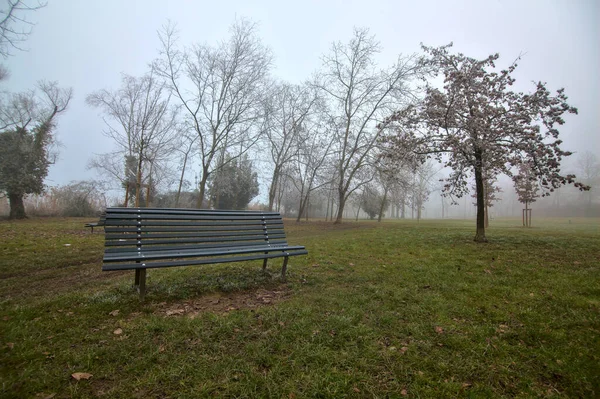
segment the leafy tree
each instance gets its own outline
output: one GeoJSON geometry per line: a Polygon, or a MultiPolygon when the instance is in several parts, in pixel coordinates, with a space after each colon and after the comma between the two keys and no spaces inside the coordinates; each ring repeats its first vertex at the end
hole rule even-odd
{"type": "Polygon", "coordinates": [[[372,220],[381,215],[387,209],[389,205],[389,201],[386,196],[379,191],[375,186],[371,184],[366,184],[363,188],[360,198],[359,205],[368,216],[372,220]]]}
{"type": "Polygon", "coordinates": [[[224,166],[220,168],[213,174],[209,184],[211,202],[216,209],[245,209],[252,199],[258,195],[259,189],[257,174],[254,170],[252,163],[247,156],[232,158],[226,155],[227,159],[223,162],[224,166]]]}
{"type": "Polygon", "coordinates": [[[485,223],[484,171],[494,176],[504,173],[512,177],[512,169],[527,160],[531,160],[532,172],[543,190],[542,195],[548,195],[563,184],[572,183],[580,189],[588,189],[583,184],[575,182],[575,175],[560,175],[560,165],[562,158],[572,154],[561,149],[558,127],[564,124],[563,113],[577,113],[577,109],[568,104],[564,89],[559,89],[554,96],[542,82],[537,83],[533,91],[529,93],[510,91],[515,80],[512,75],[517,67],[516,62],[498,73],[494,66],[500,55],[495,54],[481,60],[468,57],[460,53],[451,54],[450,45],[437,48],[423,46],[435,71],[444,77],[443,89],[428,85],[423,101],[395,113],[386,122],[384,127],[395,126],[395,133],[402,138],[398,142],[411,142],[416,145],[416,152],[434,157],[452,170],[446,182],[445,191],[461,196],[468,192],[467,180],[474,174],[477,199],[476,242],[486,242],[485,223]]]}
{"type": "Polygon", "coordinates": [[[55,126],[55,118],[61,113],[65,111],[72,96],[72,89],[60,89],[55,82],[39,82],[37,90],[15,94],[6,94],[0,103],[0,171],[0,193],[7,195],[10,203],[10,218],[22,219],[26,217],[23,201],[25,194],[40,194],[44,188],[44,181],[48,173],[49,166],[53,163],[55,155],[50,151],[55,139],[53,133],[55,126]]]}

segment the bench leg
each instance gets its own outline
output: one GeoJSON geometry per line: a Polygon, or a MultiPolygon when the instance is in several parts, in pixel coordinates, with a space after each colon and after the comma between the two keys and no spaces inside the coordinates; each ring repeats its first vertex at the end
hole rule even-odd
{"type": "Polygon", "coordinates": [[[263,262],[263,265],[262,270],[265,271],[267,267],[268,259],[265,258],[263,262]]]}
{"type": "Polygon", "coordinates": [[[144,268],[142,269],[136,269],[135,272],[135,276],[134,287],[138,289],[140,297],[140,301],[143,301],[145,296],[146,286],[146,269],[144,268]]]}
{"type": "Polygon", "coordinates": [[[286,273],[288,261],[288,257],[286,256],[283,263],[281,275],[282,279],[285,280],[286,278],[286,273]]]}

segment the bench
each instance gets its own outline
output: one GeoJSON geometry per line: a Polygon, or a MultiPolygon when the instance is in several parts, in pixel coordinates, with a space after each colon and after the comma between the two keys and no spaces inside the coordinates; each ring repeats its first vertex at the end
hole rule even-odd
{"type": "Polygon", "coordinates": [[[305,255],[309,252],[303,246],[289,245],[286,240],[282,218],[278,212],[207,210],[196,209],[126,208],[107,208],[105,216],[105,249],[102,271],[135,270],[134,286],[139,290],[140,300],[144,299],[146,287],[146,269],[245,261],[256,260],[263,260],[263,270],[267,269],[267,259],[284,257],[281,275],[284,280],[289,256],[305,255]]]}
{"type": "Polygon", "coordinates": [[[103,226],[105,225],[106,216],[105,212],[102,212],[98,221],[98,222],[85,223],[84,227],[89,228],[87,227],[91,228],[91,232],[93,235],[94,227],[103,226]]]}

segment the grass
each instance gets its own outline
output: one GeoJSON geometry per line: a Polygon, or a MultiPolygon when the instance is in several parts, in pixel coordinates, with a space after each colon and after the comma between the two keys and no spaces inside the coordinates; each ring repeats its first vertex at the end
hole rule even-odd
{"type": "Polygon", "coordinates": [[[517,220],[495,220],[488,232],[489,244],[473,244],[473,221],[427,221],[349,222],[337,227],[325,222],[286,223],[289,242],[307,245],[309,256],[291,258],[286,284],[277,278],[280,262],[270,261],[270,273],[262,273],[260,262],[216,265],[149,271],[147,301],[141,305],[130,287],[134,273],[100,272],[104,235],[84,232],[82,219],[35,219],[16,223],[0,222],[0,397],[11,398],[112,398],[283,397],[287,398],[400,397],[594,397],[600,396],[600,221],[579,219],[534,220],[535,228],[523,229],[517,220]],[[92,373],[91,379],[77,381],[70,376],[76,372],[92,373]]]}

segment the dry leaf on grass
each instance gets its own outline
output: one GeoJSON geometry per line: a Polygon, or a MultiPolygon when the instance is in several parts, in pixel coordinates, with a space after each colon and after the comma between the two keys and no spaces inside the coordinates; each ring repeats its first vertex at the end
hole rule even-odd
{"type": "Polygon", "coordinates": [[[444,332],[443,328],[439,326],[436,326],[435,328],[435,332],[439,334],[443,334],[444,332]]]}
{"type": "Polygon", "coordinates": [[[82,380],[86,380],[90,379],[93,375],[89,373],[81,372],[76,372],[71,375],[72,378],[78,381],[82,380]]]}
{"type": "Polygon", "coordinates": [[[402,396],[407,396],[408,394],[408,393],[406,389],[402,389],[401,392],[400,392],[402,396]]]}
{"type": "Polygon", "coordinates": [[[167,316],[177,315],[181,315],[185,313],[185,310],[183,309],[175,309],[173,310],[167,310],[166,313],[167,316]]]}
{"type": "Polygon", "coordinates": [[[124,331],[120,328],[118,328],[112,332],[116,335],[121,335],[123,332],[124,331]]]}
{"type": "Polygon", "coordinates": [[[114,310],[109,313],[109,315],[114,316],[115,316],[115,317],[119,315],[120,311],[121,310],[116,309],[118,310],[114,310]]]}

